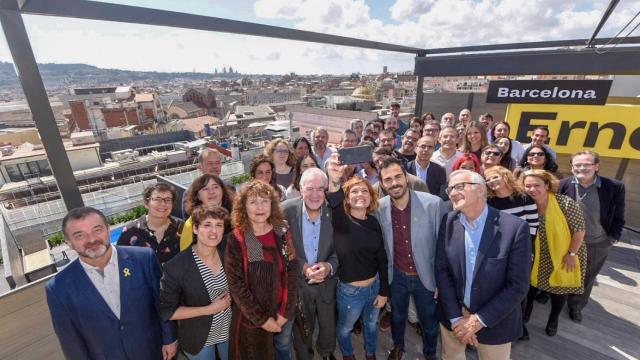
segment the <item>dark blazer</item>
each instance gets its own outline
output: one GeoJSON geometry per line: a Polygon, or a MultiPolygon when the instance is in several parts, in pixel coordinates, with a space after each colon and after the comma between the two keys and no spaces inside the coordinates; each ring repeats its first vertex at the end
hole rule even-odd
{"type": "MultiPolygon", "coordinates": [[[[192,247],[190,246],[166,263],[163,269],[164,271],[161,281],[160,300],[160,314],[163,320],[169,320],[180,306],[200,307],[211,304],[209,294],[192,253],[192,247]]],[[[212,322],[214,316],[210,315],[178,321],[178,338],[181,348],[192,355],[200,352],[206,342],[212,322]]],[[[218,247],[218,252],[222,261],[224,257],[224,240],[218,247]]]]}
{"type": "MultiPolygon", "coordinates": [[[[447,185],[447,176],[445,168],[440,165],[431,161],[427,170],[427,176],[426,183],[428,187],[430,193],[439,197],[442,192],[443,187],[447,185]]],[[[417,176],[416,165],[415,160],[409,162],[407,166],[407,171],[411,174],[417,176]]]]}
{"type": "MultiPolygon", "coordinates": [[[[327,207],[326,202],[322,206],[322,214],[319,244],[318,245],[317,262],[329,262],[333,268],[333,276],[331,276],[321,283],[312,286],[319,288],[322,298],[327,302],[335,300],[335,288],[337,281],[336,275],[338,270],[338,259],[334,249],[332,217],[331,210],[327,207]]],[[[285,217],[289,223],[293,244],[296,252],[298,263],[298,284],[300,289],[304,289],[308,286],[302,270],[305,263],[308,263],[304,249],[302,237],[302,206],[304,206],[302,198],[296,198],[285,201],[281,204],[285,217]]]]}
{"type": "Polygon", "coordinates": [[[89,278],[77,259],[60,272],[47,283],[46,288],[47,299],[54,329],[67,359],[128,359],[132,360],[149,359],[162,359],[162,345],[175,342],[175,324],[171,322],[162,322],[159,315],[159,284],[161,269],[153,251],[149,248],[135,247],[116,247],[120,277],[120,291],[121,311],[120,320],[116,317],[89,278]]]}
{"type": "MultiPolygon", "coordinates": [[[[527,222],[514,216],[489,207],[486,222],[480,243],[473,276],[470,312],[478,314],[486,326],[477,333],[479,343],[492,345],[503,344],[517,340],[522,334],[522,321],[521,302],[529,289],[531,264],[531,240],[527,222]]],[[[465,237],[464,228],[460,221],[458,210],[447,214],[442,221],[436,250],[436,263],[435,267],[436,281],[439,292],[439,307],[441,322],[450,329],[449,320],[462,316],[465,282],[465,237]]]]}
{"type": "MultiPolygon", "coordinates": [[[[598,194],[600,202],[600,222],[609,237],[619,241],[625,222],[625,186],[623,182],[616,180],[600,176],[601,185],[598,189],[598,194]]],[[[572,182],[573,176],[561,180],[558,192],[569,196],[575,200],[576,198],[576,191],[575,186],[572,182]]]]}

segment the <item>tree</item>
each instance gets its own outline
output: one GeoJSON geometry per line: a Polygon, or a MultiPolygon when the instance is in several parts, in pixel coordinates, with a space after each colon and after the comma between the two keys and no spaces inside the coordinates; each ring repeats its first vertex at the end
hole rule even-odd
{"type": "Polygon", "coordinates": [[[219,69],[215,68],[214,73],[215,74],[217,75],[218,74],[218,70],[219,69]]]}
{"type": "Polygon", "coordinates": [[[225,74],[227,74],[227,70],[226,67],[223,67],[222,73],[225,74]]]}
{"type": "Polygon", "coordinates": [[[229,68],[229,72],[230,74],[234,74],[233,68],[230,66],[229,68]]]}

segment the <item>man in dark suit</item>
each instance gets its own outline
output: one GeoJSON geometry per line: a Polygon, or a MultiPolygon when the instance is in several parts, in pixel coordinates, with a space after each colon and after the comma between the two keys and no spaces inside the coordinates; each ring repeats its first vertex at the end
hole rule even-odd
{"type": "Polygon", "coordinates": [[[436,145],[436,138],[429,136],[424,136],[419,139],[415,148],[417,156],[415,160],[411,161],[407,164],[407,170],[410,174],[415,175],[421,180],[426,183],[430,193],[437,196],[441,196],[447,180],[446,171],[442,166],[430,161],[436,145]]]}
{"type": "Polygon", "coordinates": [[[581,206],[584,213],[586,230],[584,240],[587,247],[587,266],[584,283],[584,294],[568,295],[568,307],[570,318],[576,322],[582,322],[582,310],[587,304],[596,278],[603,266],[613,244],[620,239],[625,220],[625,188],[624,183],[598,175],[600,158],[598,154],[592,151],[580,151],[572,156],[571,161],[573,177],[564,179],[560,182],[559,193],[565,194],[576,200],[581,206]]]}
{"type": "Polygon", "coordinates": [[[47,299],[54,328],[67,359],[128,359],[132,360],[149,359],[170,359],[175,355],[177,348],[174,323],[162,322],[159,315],[159,284],[161,269],[153,251],[147,248],[112,246],[109,241],[109,229],[106,217],[98,210],[88,207],[72,209],[63,219],[62,230],[68,245],[78,253],[78,258],[46,284],[47,299]]]}
{"type": "Polygon", "coordinates": [[[455,211],[449,213],[442,221],[436,250],[436,281],[438,289],[441,315],[442,359],[464,359],[466,344],[476,345],[480,359],[510,359],[511,342],[517,340],[522,334],[523,323],[520,303],[528,291],[531,261],[531,241],[528,224],[524,220],[490,207],[486,203],[486,185],[481,175],[467,170],[452,172],[447,190],[455,211]]]}
{"type": "Polygon", "coordinates": [[[297,359],[313,359],[314,355],[313,344],[313,335],[316,319],[319,327],[316,350],[323,359],[333,359],[336,342],[335,297],[337,280],[334,276],[337,270],[338,262],[334,247],[331,214],[326,204],[324,191],[327,185],[327,175],[318,168],[310,168],[303,173],[300,180],[300,186],[301,198],[287,200],[281,205],[290,227],[294,246],[301,271],[298,277],[299,292],[301,296],[306,329],[297,327],[294,331],[294,344],[297,359]]]}

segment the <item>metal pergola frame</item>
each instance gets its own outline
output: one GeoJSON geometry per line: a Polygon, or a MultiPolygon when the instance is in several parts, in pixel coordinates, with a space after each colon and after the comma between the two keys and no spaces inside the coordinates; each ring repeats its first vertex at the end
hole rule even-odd
{"type": "MultiPolygon", "coordinates": [[[[83,206],[83,201],[75,180],[68,158],[62,142],[22,17],[23,14],[85,19],[170,27],[256,36],[413,54],[416,54],[414,75],[418,76],[416,95],[416,115],[423,107],[423,76],[441,76],[521,74],[640,74],[640,46],[625,46],[600,53],[592,46],[607,44],[613,40],[609,38],[594,39],[619,0],[612,0],[590,39],[582,39],[458,47],[434,49],[424,49],[347,37],[213,17],[140,7],[83,0],[0,0],[0,21],[26,98],[44,145],[54,175],[67,209],[83,206]],[[584,47],[581,49],[568,49],[571,47],[584,47]]],[[[624,45],[640,44],[640,37],[629,37],[620,42],[624,45]]]]}

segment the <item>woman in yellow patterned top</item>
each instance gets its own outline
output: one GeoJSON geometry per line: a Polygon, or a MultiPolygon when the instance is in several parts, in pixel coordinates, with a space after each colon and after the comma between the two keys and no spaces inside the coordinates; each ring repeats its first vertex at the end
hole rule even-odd
{"type": "Polygon", "coordinates": [[[527,322],[532,311],[534,299],[538,289],[550,293],[552,307],[546,327],[546,334],[553,337],[557,332],[559,315],[567,300],[568,294],[581,294],[584,290],[584,280],[586,269],[586,248],[583,241],[585,232],[585,220],[579,204],[569,197],[556,193],[558,188],[558,180],[550,173],[544,170],[529,170],[523,173],[522,179],[526,193],[535,201],[538,209],[540,223],[534,245],[534,258],[531,275],[531,288],[529,292],[524,317],[527,322]]]}

